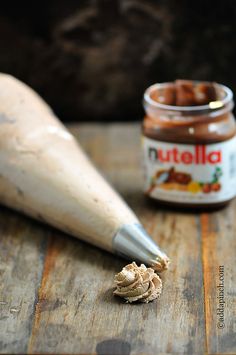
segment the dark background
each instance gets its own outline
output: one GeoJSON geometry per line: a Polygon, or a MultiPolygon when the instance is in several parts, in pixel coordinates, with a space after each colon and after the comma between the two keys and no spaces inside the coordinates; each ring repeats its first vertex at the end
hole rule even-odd
{"type": "Polygon", "coordinates": [[[236,1],[148,0],[93,0],[89,1],[67,0],[31,1],[13,1],[9,0],[1,4],[0,25],[0,71],[9,73],[26,82],[42,95],[63,121],[86,121],[141,120],[143,113],[141,102],[144,89],[152,83],[172,80],[179,78],[213,80],[226,84],[236,91],[236,1]]]}

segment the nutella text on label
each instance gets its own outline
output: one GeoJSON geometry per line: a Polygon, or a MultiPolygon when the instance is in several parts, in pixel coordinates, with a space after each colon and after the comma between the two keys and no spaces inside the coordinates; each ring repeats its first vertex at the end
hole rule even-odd
{"type": "Polygon", "coordinates": [[[236,137],[220,143],[202,145],[182,144],[164,142],[152,139],[144,136],[143,139],[144,185],[145,193],[154,198],[165,201],[183,202],[197,204],[207,204],[217,202],[223,202],[235,196],[236,190],[236,137]]]}
{"type": "Polygon", "coordinates": [[[182,163],[187,165],[192,164],[214,164],[221,163],[222,159],[222,153],[220,149],[213,151],[207,152],[207,145],[196,145],[193,152],[188,150],[187,149],[181,152],[178,148],[178,145],[174,146],[171,149],[155,148],[151,146],[148,149],[148,154],[149,160],[154,161],[159,161],[160,163],[171,162],[178,164],[182,163]]]}

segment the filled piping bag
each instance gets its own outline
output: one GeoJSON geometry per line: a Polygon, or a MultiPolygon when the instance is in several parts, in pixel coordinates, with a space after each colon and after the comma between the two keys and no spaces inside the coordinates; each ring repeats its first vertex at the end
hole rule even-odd
{"type": "Polygon", "coordinates": [[[129,259],[143,262],[160,271],[167,268],[169,259],[148,235],[133,212],[97,171],[90,162],[75,139],[58,119],[47,104],[30,88],[18,80],[6,74],[0,74],[0,202],[35,218],[46,222],[76,237],[109,251],[120,254],[129,259]]]}

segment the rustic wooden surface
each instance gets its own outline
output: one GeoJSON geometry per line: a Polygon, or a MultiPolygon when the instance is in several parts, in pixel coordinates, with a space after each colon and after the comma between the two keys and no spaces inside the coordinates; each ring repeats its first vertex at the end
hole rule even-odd
{"type": "Polygon", "coordinates": [[[200,214],[160,209],[146,201],[141,192],[142,182],[140,164],[140,134],[138,125],[113,125],[104,126],[98,125],[69,126],[96,165],[118,190],[137,213],[147,230],[172,259],[171,269],[162,275],[164,286],[161,298],[149,304],[128,305],[112,296],[113,276],[127,263],[121,259],[80,241],[4,207],[0,211],[0,352],[10,354],[110,354],[232,354],[236,354],[236,329],[235,316],[236,306],[235,263],[236,201],[221,211],[200,214]],[[218,305],[219,266],[224,266],[224,297],[225,301],[224,328],[219,328],[217,311],[218,305]]]}

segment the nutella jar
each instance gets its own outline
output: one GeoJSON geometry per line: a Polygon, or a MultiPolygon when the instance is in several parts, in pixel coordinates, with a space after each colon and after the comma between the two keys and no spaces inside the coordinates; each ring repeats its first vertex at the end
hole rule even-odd
{"type": "Polygon", "coordinates": [[[165,204],[184,207],[220,207],[229,202],[236,194],[236,126],[234,117],[232,113],[233,105],[233,95],[230,89],[220,84],[194,81],[178,80],[172,83],[155,84],[148,88],[144,95],[144,106],[146,113],[143,124],[142,150],[145,176],[144,189],[147,196],[165,204]]]}

